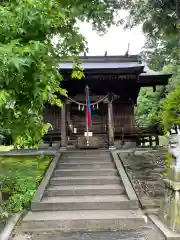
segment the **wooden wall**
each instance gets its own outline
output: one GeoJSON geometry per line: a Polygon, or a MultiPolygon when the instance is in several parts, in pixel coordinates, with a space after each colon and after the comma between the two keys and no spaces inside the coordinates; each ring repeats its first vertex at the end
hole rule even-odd
{"type": "Polygon", "coordinates": [[[53,129],[53,131],[58,132],[60,132],[61,126],[61,110],[60,108],[56,106],[46,105],[44,109],[44,116],[45,122],[50,123],[52,125],[53,129]]]}
{"type": "MultiPolygon", "coordinates": [[[[92,109],[92,126],[89,127],[89,131],[91,131],[94,133],[105,133],[106,128],[105,127],[107,119],[107,115],[106,104],[101,103],[100,105],[99,103],[98,109],[92,109]]],[[[84,109],[84,111],[80,111],[78,110],[78,106],[75,104],[71,104],[71,119],[74,127],[77,128],[77,133],[79,133],[81,134],[85,132],[86,128],[86,113],[84,109]]]]}
{"type": "MultiPolygon", "coordinates": [[[[121,100],[116,100],[113,104],[113,112],[114,124],[115,132],[121,132],[123,127],[124,132],[129,132],[133,129],[134,123],[134,106],[132,102],[131,101],[123,102],[119,101],[121,100]]],[[[91,131],[95,134],[98,133],[98,134],[102,133],[102,134],[106,133],[106,126],[108,119],[108,107],[107,103],[100,103],[98,109],[92,110],[92,126],[88,129],[91,131]]],[[[85,119],[86,121],[85,115],[85,111],[79,111],[78,106],[77,104],[71,103],[69,107],[67,109],[69,108],[70,114],[69,112],[69,117],[74,128],[77,128],[77,133],[82,134],[85,132],[85,125],[86,127],[85,119]]],[[[53,131],[58,132],[60,132],[61,127],[60,123],[61,119],[61,109],[55,106],[46,106],[44,110],[44,115],[45,121],[50,123],[53,127],[53,131]]]]}
{"type": "Polygon", "coordinates": [[[121,132],[122,130],[122,129],[126,132],[131,132],[134,127],[135,123],[134,116],[134,106],[133,102],[129,101],[125,102],[122,102],[119,100],[113,103],[114,123],[115,131],[116,132],[121,132]]]}

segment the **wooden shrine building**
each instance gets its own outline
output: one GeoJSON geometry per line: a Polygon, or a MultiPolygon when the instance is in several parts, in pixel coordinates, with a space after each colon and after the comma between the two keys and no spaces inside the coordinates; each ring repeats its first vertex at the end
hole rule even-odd
{"type": "Polygon", "coordinates": [[[49,136],[52,140],[61,140],[61,147],[66,149],[68,145],[80,148],[86,147],[86,140],[87,136],[86,125],[86,118],[85,89],[87,85],[89,87],[92,116],[92,123],[89,127],[88,137],[90,138],[90,147],[98,148],[113,147],[119,142],[121,144],[128,139],[132,140],[137,142],[138,138],[143,134],[152,134],[141,129],[138,129],[135,123],[134,110],[139,92],[141,87],[153,87],[154,91],[158,85],[166,85],[171,75],[169,74],[159,73],[146,69],[145,65],[142,62],[140,57],[136,55],[130,56],[85,56],[80,58],[85,77],[81,80],[72,78],[73,62],[68,61],[60,64],[60,73],[64,76],[64,80],[61,84],[61,86],[68,91],[68,97],[62,100],[65,102],[62,108],[55,106],[46,105],[44,113],[46,121],[52,124],[53,128],[48,134],[46,138],[49,136]]]}

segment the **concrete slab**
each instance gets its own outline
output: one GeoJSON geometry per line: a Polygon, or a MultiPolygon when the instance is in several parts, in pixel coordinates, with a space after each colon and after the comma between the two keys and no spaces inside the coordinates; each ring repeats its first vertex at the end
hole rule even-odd
{"type": "Polygon", "coordinates": [[[38,150],[32,150],[34,149],[29,150],[25,150],[21,149],[23,150],[18,150],[4,151],[0,151],[0,156],[34,156],[43,155],[54,156],[56,154],[56,150],[54,149],[38,150]]]}
{"type": "Polygon", "coordinates": [[[121,179],[120,181],[119,177],[113,176],[91,176],[93,177],[85,176],[80,176],[76,177],[55,177],[51,178],[50,183],[52,185],[77,185],[81,184],[83,185],[88,184],[92,185],[92,184],[96,185],[105,184],[119,184],[121,183],[121,179]]]}
{"type": "Polygon", "coordinates": [[[61,154],[59,152],[54,158],[51,163],[43,179],[36,192],[32,201],[32,205],[35,202],[40,202],[44,193],[45,190],[49,182],[53,172],[60,158],[61,154]]]}
{"type": "Polygon", "coordinates": [[[149,217],[153,222],[160,230],[165,236],[166,238],[166,240],[180,240],[180,234],[173,232],[166,227],[159,218],[155,215],[149,215],[149,217]]]}
{"type": "Polygon", "coordinates": [[[75,163],[62,163],[58,164],[58,169],[82,169],[87,168],[91,170],[92,169],[104,169],[115,168],[114,164],[112,163],[101,162],[100,164],[99,162],[93,163],[88,162],[86,163],[79,163],[73,162],[75,163]]]}
{"type": "Polygon", "coordinates": [[[56,171],[55,169],[54,176],[60,177],[75,176],[117,176],[117,170],[115,169],[98,169],[100,170],[92,169],[93,170],[89,169],[76,169],[78,170],[70,169],[57,169],[56,171]]]}
{"type": "Polygon", "coordinates": [[[7,224],[0,234],[0,240],[9,240],[9,238],[15,226],[19,220],[21,216],[21,213],[18,213],[16,214],[10,218],[8,222],[7,223],[7,224]]]}
{"type": "Polygon", "coordinates": [[[44,232],[59,231],[65,232],[84,231],[90,231],[88,232],[97,231],[110,231],[125,230],[138,229],[146,223],[146,218],[141,211],[137,210],[132,211],[118,210],[113,211],[111,210],[107,210],[99,211],[101,210],[89,211],[69,211],[35,212],[29,212],[25,217],[23,221],[22,227],[23,231],[27,232],[30,231],[39,232],[46,231],[44,232]]]}
{"type": "Polygon", "coordinates": [[[123,164],[122,164],[120,159],[118,155],[117,154],[112,152],[112,156],[116,165],[118,171],[122,181],[125,188],[126,193],[130,200],[136,200],[138,203],[139,201],[135,192],[130,181],[129,180],[129,179],[125,171],[123,164]]]}
{"type": "Polygon", "coordinates": [[[67,196],[61,197],[44,197],[42,200],[42,202],[47,202],[56,203],[54,202],[63,203],[73,203],[78,202],[83,203],[87,202],[87,203],[91,202],[95,203],[100,202],[115,202],[128,201],[128,198],[124,195],[120,195],[114,196],[115,195],[111,196],[103,196],[103,199],[102,196],[91,196],[93,197],[85,196],[77,196],[65,197],[67,196]]]}
{"type": "Polygon", "coordinates": [[[78,185],[60,186],[50,186],[46,191],[46,195],[49,196],[89,196],[98,195],[98,194],[102,196],[103,195],[120,195],[125,193],[125,191],[124,187],[119,184],[113,184],[111,185],[78,185]]]}
{"type": "MultiPolygon", "coordinates": [[[[71,233],[63,233],[59,232],[49,233],[44,233],[39,235],[34,234],[30,240],[147,240],[146,236],[140,231],[122,231],[120,232],[96,232],[90,233],[86,232],[86,233],[81,232],[71,233]]],[[[26,239],[18,238],[13,239],[16,240],[24,240],[26,239]]]]}
{"type": "Polygon", "coordinates": [[[76,196],[72,196],[68,197],[64,196],[58,197],[59,196],[53,197],[44,197],[40,203],[36,203],[32,204],[32,210],[35,211],[48,211],[61,210],[61,211],[65,210],[69,211],[76,210],[107,210],[105,209],[112,210],[120,210],[118,209],[124,210],[139,209],[138,202],[130,200],[129,201],[125,195],[114,195],[110,196],[108,195],[106,196],[76,196]]]}

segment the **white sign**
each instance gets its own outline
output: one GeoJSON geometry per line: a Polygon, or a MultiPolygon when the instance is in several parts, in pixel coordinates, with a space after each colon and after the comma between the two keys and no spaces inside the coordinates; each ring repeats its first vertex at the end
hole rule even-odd
{"type": "MultiPolygon", "coordinates": [[[[93,135],[93,133],[92,132],[88,132],[88,136],[92,137],[93,135]]],[[[86,133],[85,131],[84,136],[87,137],[87,132],[86,133]]]]}

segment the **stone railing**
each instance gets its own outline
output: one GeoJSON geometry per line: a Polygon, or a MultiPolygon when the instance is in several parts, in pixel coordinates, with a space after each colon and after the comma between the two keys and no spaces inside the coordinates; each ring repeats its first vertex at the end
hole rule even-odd
{"type": "Polygon", "coordinates": [[[171,154],[174,159],[174,160],[169,170],[168,177],[164,180],[166,188],[165,191],[165,196],[161,206],[159,216],[162,221],[168,226],[170,230],[178,232],[180,232],[180,135],[176,134],[170,135],[169,153],[171,154]]]}

